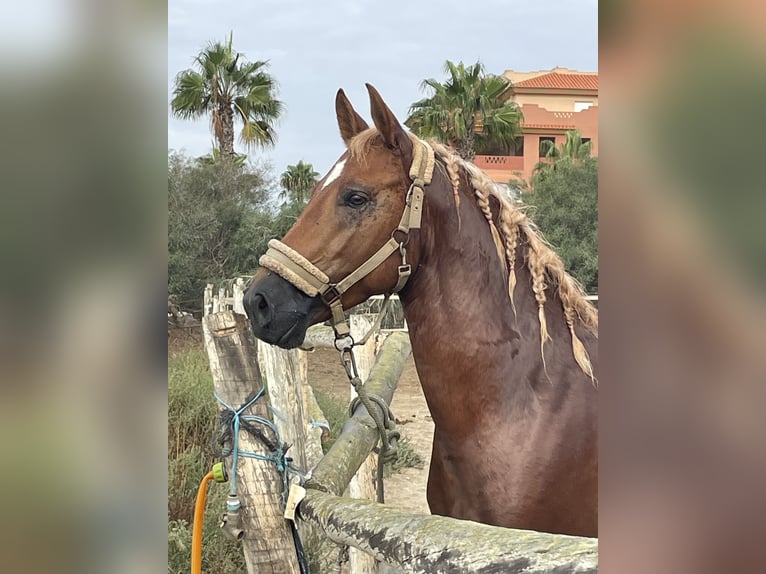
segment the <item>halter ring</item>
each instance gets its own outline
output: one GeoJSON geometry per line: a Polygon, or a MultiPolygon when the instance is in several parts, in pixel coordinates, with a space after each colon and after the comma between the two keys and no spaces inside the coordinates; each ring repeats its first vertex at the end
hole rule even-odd
{"type": "Polygon", "coordinates": [[[407,246],[409,242],[410,236],[409,231],[401,227],[397,227],[397,228],[393,230],[391,234],[391,238],[398,242],[400,246],[407,246]],[[403,234],[403,238],[400,242],[396,237],[396,233],[399,232],[403,234]]]}

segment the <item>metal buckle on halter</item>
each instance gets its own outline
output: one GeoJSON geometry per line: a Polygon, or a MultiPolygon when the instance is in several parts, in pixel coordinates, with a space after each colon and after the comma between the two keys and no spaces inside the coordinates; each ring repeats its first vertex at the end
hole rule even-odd
{"type": "Polygon", "coordinates": [[[352,345],[339,350],[341,363],[350,381],[351,380],[358,376],[358,370],[355,359],[355,356],[353,352],[353,343],[352,345]]]}
{"type": "Polygon", "coordinates": [[[422,179],[418,179],[413,180],[413,181],[408,189],[406,196],[406,205],[410,206],[412,198],[413,192],[415,188],[424,189],[425,183],[422,179]]]}
{"type": "Polygon", "coordinates": [[[320,295],[322,300],[326,305],[330,306],[341,298],[342,295],[335,284],[329,284],[326,288],[320,295]]]}
{"type": "Polygon", "coordinates": [[[404,246],[408,245],[410,237],[409,235],[409,231],[400,226],[392,231],[391,236],[394,240],[398,242],[400,249],[404,246]],[[396,237],[397,232],[403,233],[403,237],[401,241],[398,241],[396,237]]]}
{"type": "Polygon", "coordinates": [[[397,293],[403,289],[407,282],[411,274],[411,264],[403,264],[398,267],[398,279],[396,284],[392,290],[392,292],[397,293]]]}
{"type": "Polygon", "coordinates": [[[411,206],[411,201],[413,189],[416,185],[416,181],[413,181],[409,187],[405,197],[405,202],[407,206],[411,206]]]}

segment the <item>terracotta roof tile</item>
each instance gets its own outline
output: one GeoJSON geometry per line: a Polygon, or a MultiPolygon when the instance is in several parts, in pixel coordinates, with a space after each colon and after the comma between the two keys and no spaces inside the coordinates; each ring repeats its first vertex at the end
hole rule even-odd
{"type": "Polygon", "coordinates": [[[552,72],[518,82],[513,85],[514,88],[538,88],[561,89],[598,90],[598,74],[565,74],[552,72]]]}

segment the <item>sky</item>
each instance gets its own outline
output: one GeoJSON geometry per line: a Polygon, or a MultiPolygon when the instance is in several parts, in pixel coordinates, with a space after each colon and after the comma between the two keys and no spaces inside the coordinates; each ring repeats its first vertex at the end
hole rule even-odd
{"type": "MultiPolygon", "coordinates": [[[[252,160],[267,160],[277,177],[288,165],[302,160],[310,163],[323,176],[344,151],[335,116],[334,101],[337,90],[343,88],[357,111],[371,123],[365,82],[373,84],[401,122],[406,118],[410,104],[426,95],[419,86],[426,77],[444,81],[444,61],[463,61],[466,65],[481,61],[489,73],[500,74],[507,69],[526,71],[562,66],[585,71],[598,70],[597,0],[499,0],[430,2],[413,0],[241,0],[237,2],[217,0],[169,0],[168,11],[168,147],[196,157],[210,152],[213,139],[207,118],[192,122],[173,119],[169,112],[175,74],[192,66],[194,56],[211,41],[222,41],[233,31],[235,49],[251,60],[269,60],[269,70],[279,85],[278,97],[287,107],[276,126],[278,141],[274,148],[247,152],[252,160]]],[[[235,142],[235,150],[242,154],[246,149],[235,142]]]]}

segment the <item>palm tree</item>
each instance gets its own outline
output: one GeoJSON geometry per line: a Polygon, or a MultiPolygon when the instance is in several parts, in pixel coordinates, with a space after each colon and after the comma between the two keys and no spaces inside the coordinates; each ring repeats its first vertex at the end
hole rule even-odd
{"type": "Polygon", "coordinates": [[[281,174],[280,183],[283,189],[280,193],[280,197],[285,199],[290,203],[294,203],[305,204],[318,180],[320,174],[313,170],[313,165],[309,163],[305,163],[301,160],[295,165],[288,165],[286,170],[281,174]]]}
{"type": "Polygon", "coordinates": [[[578,130],[574,130],[566,132],[566,140],[562,145],[560,151],[560,157],[564,158],[568,158],[575,162],[581,161],[591,157],[591,141],[583,142],[580,134],[578,130]]]}
{"type": "Polygon", "coordinates": [[[242,126],[239,136],[241,142],[248,148],[272,146],[276,140],[274,125],[284,108],[284,104],[275,98],[276,82],[265,70],[269,63],[263,61],[249,62],[232,48],[233,33],[226,43],[211,43],[197,55],[194,61],[196,69],[187,69],[177,74],[171,108],[174,116],[183,119],[195,119],[207,114],[211,115],[211,126],[222,157],[229,158],[234,157],[234,119],[238,119],[242,126]]]}
{"type": "Polygon", "coordinates": [[[586,159],[591,157],[591,141],[583,142],[580,134],[578,130],[566,131],[566,140],[558,147],[556,147],[554,141],[546,140],[541,141],[541,147],[542,157],[549,161],[544,161],[537,164],[534,169],[535,173],[550,169],[555,169],[555,164],[559,161],[570,161],[574,163],[578,163],[586,159]]]}
{"type": "Polygon", "coordinates": [[[502,76],[486,75],[483,65],[479,63],[466,67],[461,61],[457,64],[446,60],[445,71],[449,77],[444,83],[431,79],[423,80],[421,90],[433,90],[433,95],[413,103],[410,108],[410,115],[404,123],[420,137],[433,137],[455,148],[458,154],[465,159],[473,160],[477,147],[491,145],[510,150],[520,132],[521,111],[515,103],[500,98],[511,86],[511,82],[502,76]]]}

